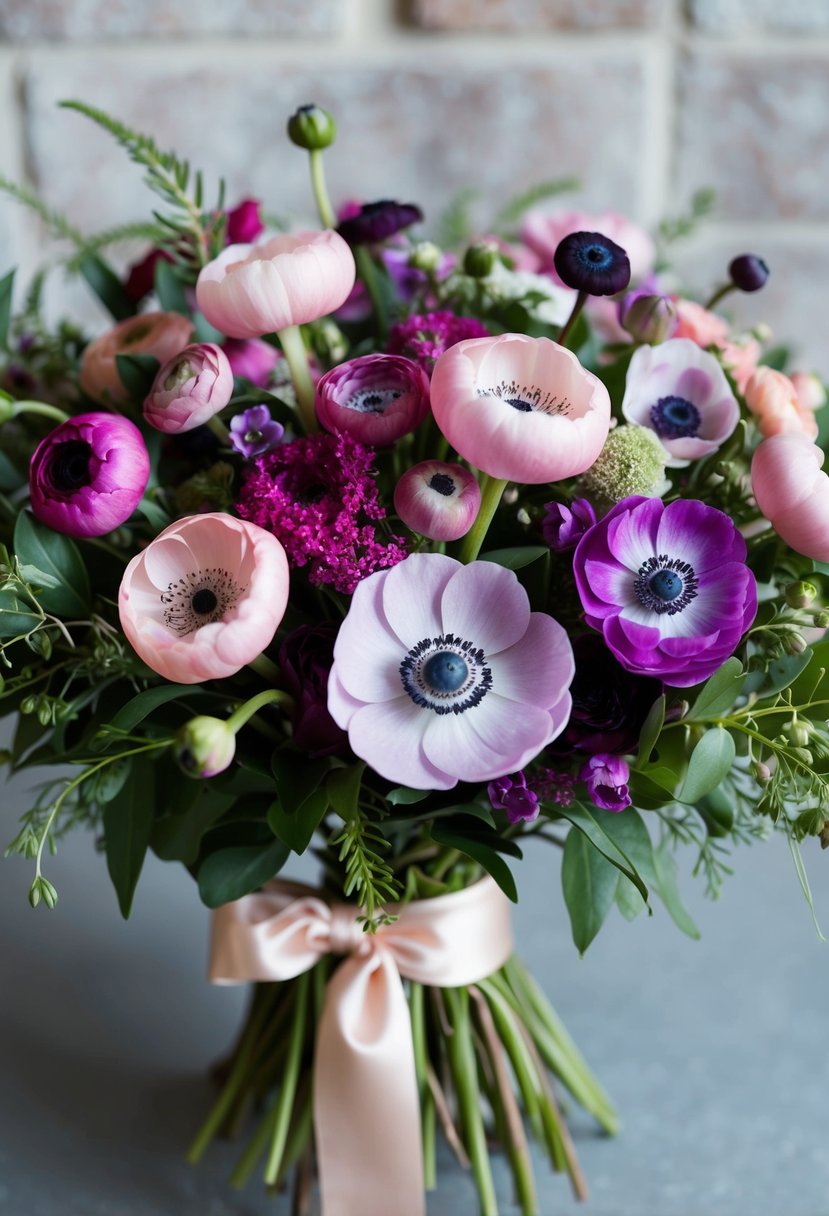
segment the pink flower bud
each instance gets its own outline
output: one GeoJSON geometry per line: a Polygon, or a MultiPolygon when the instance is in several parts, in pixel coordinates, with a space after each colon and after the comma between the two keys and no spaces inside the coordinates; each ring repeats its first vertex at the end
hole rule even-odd
{"type": "Polygon", "coordinates": [[[209,778],[227,769],[234,759],[236,748],[236,736],[226,721],[211,716],[201,715],[189,720],[177,733],[174,748],[176,760],[187,775],[197,778],[209,778]]]}
{"type": "Polygon", "coordinates": [[[397,483],[394,494],[394,507],[401,520],[413,531],[432,540],[448,541],[457,540],[469,531],[478,513],[481,496],[477,481],[469,471],[459,464],[436,461],[427,461],[418,464],[405,472],[397,483]]]}
{"type": "Polygon", "coordinates": [[[205,343],[190,345],[161,367],[143,407],[145,421],[159,431],[170,434],[188,431],[205,423],[227,405],[233,393],[233,373],[226,355],[217,345],[205,343]]]}
{"type": "Polygon", "coordinates": [[[249,198],[239,203],[236,207],[228,210],[227,215],[226,240],[228,245],[253,242],[263,233],[264,227],[261,217],[261,201],[249,198]]]}
{"type": "Polygon", "coordinates": [[[815,560],[829,562],[829,478],[821,469],[825,454],[801,433],[780,433],[764,440],[757,449],[752,460],[751,473],[753,491],[759,508],[781,538],[795,551],[815,560]]]}
{"type": "Polygon", "coordinates": [[[186,346],[192,333],[193,325],[190,319],[177,313],[154,312],[141,314],[121,322],[86,347],[82,356],[79,379],[80,387],[94,401],[110,406],[125,406],[130,404],[130,395],[119,377],[116,361],[117,355],[152,355],[163,364],[173,357],[186,346]]]}
{"type": "Polygon", "coordinates": [[[362,444],[373,447],[390,445],[403,435],[412,431],[422,422],[429,410],[429,378],[417,363],[400,355],[374,354],[355,358],[333,368],[320,379],[316,388],[315,408],[321,427],[333,433],[346,433],[362,444]]]}
{"type": "Polygon", "coordinates": [[[794,384],[785,374],[762,365],[751,376],[745,387],[745,398],[747,407],[756,418],[758,428],[764,437],[788,433],[801,434],[813,442],[817,437],[819,430],[812,411],[802,407],[794,384]]]}

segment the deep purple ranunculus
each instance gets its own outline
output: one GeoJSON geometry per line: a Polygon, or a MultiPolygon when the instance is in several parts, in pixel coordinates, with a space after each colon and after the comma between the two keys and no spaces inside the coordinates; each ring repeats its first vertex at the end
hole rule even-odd
{"type": "Polygon", "coordinates": [[[316,625],[301,625],[285,638],[279,650],[279,661],[286,691],[294,698],[293,721],[293,739],[298,748],[314,758],[346,753],[348,749],[348,734],[336,724],[327,707],[327,688],[329,675],[333,662],[333,649],[338,630],[334,624],[324,623],[316,625]]]}
{"type": "Polygon", "coordinates": [[[264,230],[264,225],[261,218],[261,203],[258,199],[243,199],[236,207],[227,211],[226,243],[229,245],[238,243],[247,244],[254,242],[264,230]]]}
{"type": "Polygon", "coordinates": [[[562,748],[588,753],[627,753],[636,748],[642,726],[652,705],[662,692],[662,682],[650,677],[633,675],[619,664],[600,637],[594,633],[582,635],[573,642],[576,670],[571,689],[573,707],[569,723],[552,748],[561,752],[562,748]]]}
{"type": "Polygon", "coordinates": [[[595,510],[587,499],[578,498],[571,501],[570,507],[557,502],[545,503],[545,517],[542,523],[542,532],[546,542],[554,552],[565,552],[575,548],[582,536],[596,521],[595,510]]]}
{"type": "Polygon", "coordinates": [[[145,256],[130,266],[124,285],[125,294],[134,302],[138,303],[142,300],[154,289],[156,264],[160,261],[172,261],[172,256],[160,248],[152,248],[145,256]]]}
{"type": "Polygon", "coordinates": [[[142,435],[136,426],[123,416],[101,412],[78,415],[59,425],[42,440],[31,459],[29,476],[32,511],[38,519],[56,531],[79,537],[101,536],[117,528],[130,517],[143,496],[149,478],[150,460],[142,435]]]}
{"type": "Polygon", "coordinates": [[[504,809],[511,824],[523,821],[533,822],[539,815],[539,799],[537,794],[527,787],[526,775],[521,771],[510,776],[506,775],[489,782],[487,789],[490,802],[494,809],[504,809]]]}
{"type": "Polygon", "coordinates": [[[579,779],[586,783],[589,796],[596,807],[613,812],[620,812],[632,804],[627,783],[630,775],[629,768],[623,757],[602,753],[590,756],[579,772],[579,779]]]}
{"type": "Polygon", "coordinates": [[[356,246],[381,242],[407,227],[423,219],[423,213],[416,204],[402,204],[392,200],[381,200],[376,202],[363,204],[358,213],[340,221],[336,230],[350,246],[356,246]]]}
{"type": "Polygon", "coordinates": [[[697,684],[711,676],[734,651],[753,621],[757,608],[756,578],[746,565],[746,543],[729,516],[696,500],[677,500],[666,506],[660,499],[632,496],[621,501],[583,536],[574,554],[574,574],[588,625],[601,632],[608,647],[627,670],[660,678],[667,685],[681,687],[697,684]]]}

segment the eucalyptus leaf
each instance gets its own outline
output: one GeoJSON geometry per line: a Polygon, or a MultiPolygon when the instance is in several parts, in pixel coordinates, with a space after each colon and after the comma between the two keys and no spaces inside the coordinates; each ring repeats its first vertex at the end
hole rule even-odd
{"type": "Polygon", "coordinates": [[[563,894],[570,918],[573,941],[580,954],[584,953],[600,929],[615,899],[620,880],[626,881],[615,866],[595,847],[582,831],[570,831],[564,845],[561,872],[563,894]]]}
{"type": "Polygon", "coordinates": [[[747,677],[739,660],[735,657],[731,657],[709,679],[703,686],[688,716],[695,719],[717,718],[733,707],[743,688],[747,677]]]}
{"type": "Polygon", "coordinates": [[[730,770],[735,757],[736,750],[733,736],[722,727],[715,727],[706,731],[693,750],[682,786],[677,796],[679,801],[692,805],[717,787],[730,770]]]}
{"type": "Polygon", "coordinates": [[[668,837],[654,850],[654,859],[656,870],[659,894],[669,914],[679,929],[692,939],[699,939],[702,935],[682,903],[678,888],[676,860],[671,849],[668,837]]]}
{"type": "Polygon", "coordinates": [[[36,519],[29,511],[21,511],[15,524],[13,545],[15,553],[28,581],[42,588],[37,594],[38,601],[46,612],[67,618],[85,618],[89,613],[90,591],[87,570],[76,545],[70,538],[49,528],[36,519]]]}
{"type": "MultiPolygon", "coordinates": [[[[575,801],[569,806],[556,807],[557,812],[586,835],[593,845],[634,884],[646,902],[648,898],[648,888],[629,857],[612,839],[602,825],[588,808],[575,801]]],[[[602,812],[602,816],[608,816],[609,812],[602,812]]]]}
{"type": "Polygon", "coordinates": [[[40,622],[40,617],[29,611],[16,598],[10,589],[0,590],[0,638],[12,638],[29,634],[40,622]]]}
{"type": "Polygon", "coordinates": [[[144,764],[131,780],[125,783],[115,797],[105,803],[103,810],[103,822],[107,867],[116,892],[121,913],[126,920],[130,915],[135,891],[149,843],[154,814],[154,772],[151,764],[144,764]]]}
{"type": "Polygon", "coordinates": [[[479,560],[492,562],[510,570],[516,570],[521,569],[549,555],[549,546],[524,546],[494,550],[480,554],[479,560]]]}
{"type": "Polygon", "coordinates": [[[289,856],[290,850],[281,841],[273,840],[270,844],[223,848],[209,854],[199,867],[197,878],[200,896],[206,907],[215,908],[238,899],[258,889],[278,873],[289,856]]]}
{"type": "Polygon", "coordinates": [[[641,815],[631,806],[618,813],[612,813],[605,816],[601,824],[605,832],[631,862],[649,887],[656,884],[656,874],[653,856],[653,846],[650,835],[641,815]]]}

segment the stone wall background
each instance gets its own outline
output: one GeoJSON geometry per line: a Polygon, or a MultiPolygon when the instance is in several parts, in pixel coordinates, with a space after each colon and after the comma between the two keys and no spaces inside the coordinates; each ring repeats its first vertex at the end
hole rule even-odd
{"type": "MultiPolygon", "coordinates": [[[[686,209],[693,190],[708,185],[717,191],[716,211],[699,234],[675,253],[690,286],[704,294],[734,253],[752,250],[765,255],[774,276],[765,292],[738,300],[733,310],[746,325],[768,320],[779,338],[798,341],[802,364],[829,373],[825,299],[829,267],[829,0],[538,0],[212,0],[0,0],[0,174],[31,186],[80,228],[91,230],[144,216],[151,201],[136,170],[103,132],[78,115],[55,108],[61,98],[82,98],[147,131],[206,170],[209,183],[224,174],[231,204],[247,193],[262,197],[271,213],[311,216],[304,157],[284,136],[285,119],[299,105],[313,100],[337,113],[341,136],[327,158],[333,197],[418,199],[431,220],[463,186],[479,187],[478,214],[482,228],[506,196],[543,179],[576,175],[584,184],[573,205],[622,210],[646,224],[686,209]]],[[[31,271],[51,249],[40,224],[20,206],[0,197],[0,272],[18,262],[31,271]]],[[[91,316],[86,288],[60,283],[53,288],[52,306],[91,316]]]]}

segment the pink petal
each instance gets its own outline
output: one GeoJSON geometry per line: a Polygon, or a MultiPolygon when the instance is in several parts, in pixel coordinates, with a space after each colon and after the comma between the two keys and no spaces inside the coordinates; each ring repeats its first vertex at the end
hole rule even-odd
{"type": "Polygon", "coordinates": [[[438,636],[442,631],[440,606],[443,592],[450,579],[460,567],[460,563],[442,554],[421,554],[410,557],[384,573],[382,592],[382,607],[387,623],[408,650],[424,639],[438,636]]]}
{"type": "Polygon", "coordinates": [[[424,751],[431,763],[465,781],[485,781],[516,769],[539,752],[551,737],[552,723],[549,713],[535,706],[525,706],[517,713],[515,703],[490,691],[479,704],[457,715],[432,715],[423,740],[424,751]]]}
{"type": "Polygon", "coordinates": [[[349,741],[354,752],[377,772],[389,780],[417,789],[449,789],[457,783],[457,776],[434,765],[424,752],[422,741],[430,719],[436,715],[417,705],[406,695],[396,700],[364,706],[355,713],[349,723],[349,741]]]}
{"type": "Polygon", "coordinates": [[[572,649],[565,630],[550,616],[540,613],[532,613],[528,627],[523,637],[514,645],[491,658],[490,662],[493,678],[493,692],[524,705],[534,705],[547,710],[560,702],[572,680],[575,668],[572,649]]]}
{"type": "Polygon", "coordinates": [[[440,608],[443,633],[451,633],[483,649],[488,656],[510,647],[525,634],[530,616],[529,599],[514,572],[490,562],[475,562],[466,566],[459,566],[448,582],[443,593],[440,608]]]}

